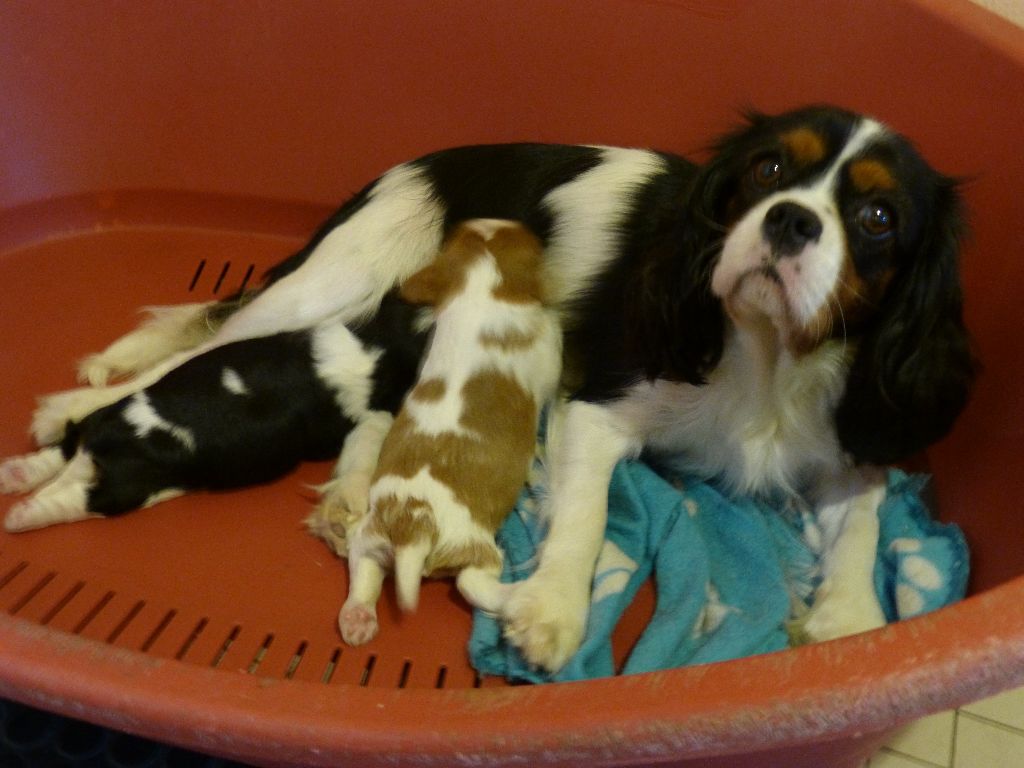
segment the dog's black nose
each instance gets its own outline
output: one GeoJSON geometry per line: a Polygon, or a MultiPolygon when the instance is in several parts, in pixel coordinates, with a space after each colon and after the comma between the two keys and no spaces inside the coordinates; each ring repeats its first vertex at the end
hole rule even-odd
{"type": "Polygon", "coordinates": [[[818,240],[824,228],[819,217],[811,210],[795,202],[780,202],[770,208],[766,214],[762,226],[762,232],[776,257],[792,256],[800,253],[807,244],[818,240]]]}

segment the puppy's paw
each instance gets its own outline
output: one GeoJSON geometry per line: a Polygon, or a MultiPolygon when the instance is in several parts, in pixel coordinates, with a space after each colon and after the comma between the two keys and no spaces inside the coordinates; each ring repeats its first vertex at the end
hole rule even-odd
{"type": "Polygon", "coordinates": [[[795,645],[826,641],[870,631],[885,626],[887,619],[875,595],[867,592],[854,593],[837,590],[829,592],[818,599],[813,607],[802,617],[790,623],[787,628],[791,641],[795,645]]]}
{"type": "Polygon", "coordinates": [[[348,540],[346,528],[338,521],[332,518],[322,505],[317,507],[304,521],[307,528],[311,534],[323,540],[333,552],[341,557],[346,557],[348,553],[348,540]]]}
{"type": "Polygon", "coordinates": [[[345,605],[340,612],[338,621],[343,640],[349,645],[356,646],[367,643],[377,635],[379,628],[376,612],[373,608],[360,603],[355,603],[350,605],[345,605]]]}
{"type": "Polygon", "coordinates": [[[538,572],[516,587],[504,606],[505,636],[511,643],[519,648],[528,662],[553,673],[562,668],[579,648],[583,639],[589,607],[588,591],[558,579],[553,579],[538,572]]]}
{"type": "Polygon", "coordinates": [[[323,498],[305,522],[311,533],[322,539],[340,556],[347,556],[349,532],[368,512],[369,500],[370,476],[358,473],[334,479],[319,488],[323,498]]]}

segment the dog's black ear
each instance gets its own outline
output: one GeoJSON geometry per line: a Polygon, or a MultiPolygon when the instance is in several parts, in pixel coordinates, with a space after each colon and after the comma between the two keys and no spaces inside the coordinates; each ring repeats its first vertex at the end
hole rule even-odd
{"type": "Polygon", "coordinates": [[[886,464],[905,459],[946,435],[966,403],[978,367],[962,317],[962,294],[958,267],[960,246],[965,228],[955,183],[944,179],[937,185],[936,202],[922,245],[905,269],[896,275],[885,296],[880,313],[860,341],[836,415],[837,434],[843,447],[858,462],[886,464]]]}

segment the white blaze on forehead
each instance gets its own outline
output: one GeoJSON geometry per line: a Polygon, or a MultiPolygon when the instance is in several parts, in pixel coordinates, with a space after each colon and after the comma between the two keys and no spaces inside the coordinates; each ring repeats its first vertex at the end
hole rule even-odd
{"type": "Polygon", "coordinates": [[[878,137],[884,134],[886,130],[882,124],[866,117],[852,131],[839,155],[835,158],[821,181],[814,185],[814,188],[819,188],[834,193],[837,187],[840,173],[847,163],[860,154],[878,137]]]}

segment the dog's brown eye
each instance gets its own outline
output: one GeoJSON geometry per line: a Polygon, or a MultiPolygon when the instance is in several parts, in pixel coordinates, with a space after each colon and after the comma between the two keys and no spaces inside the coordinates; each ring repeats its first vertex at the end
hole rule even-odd
{"type": "Polygon", "coordinates": [[[885,236],[891,233],[895,226],[895,217],[892,211],[885,205],[873,203],[861,208],[857,215],[858,224],[869,236],[877,238],[885,236]]]}
{"type": "Polygon", "coordinates": [[[751,171],[751,175],[754,182],[757,186],[763,189],[768,189],[777,185],[781,179],[782,173],[782,163],[781,158],[775,155],[770,155],[760,159],[753,164],[751,171]]]}

